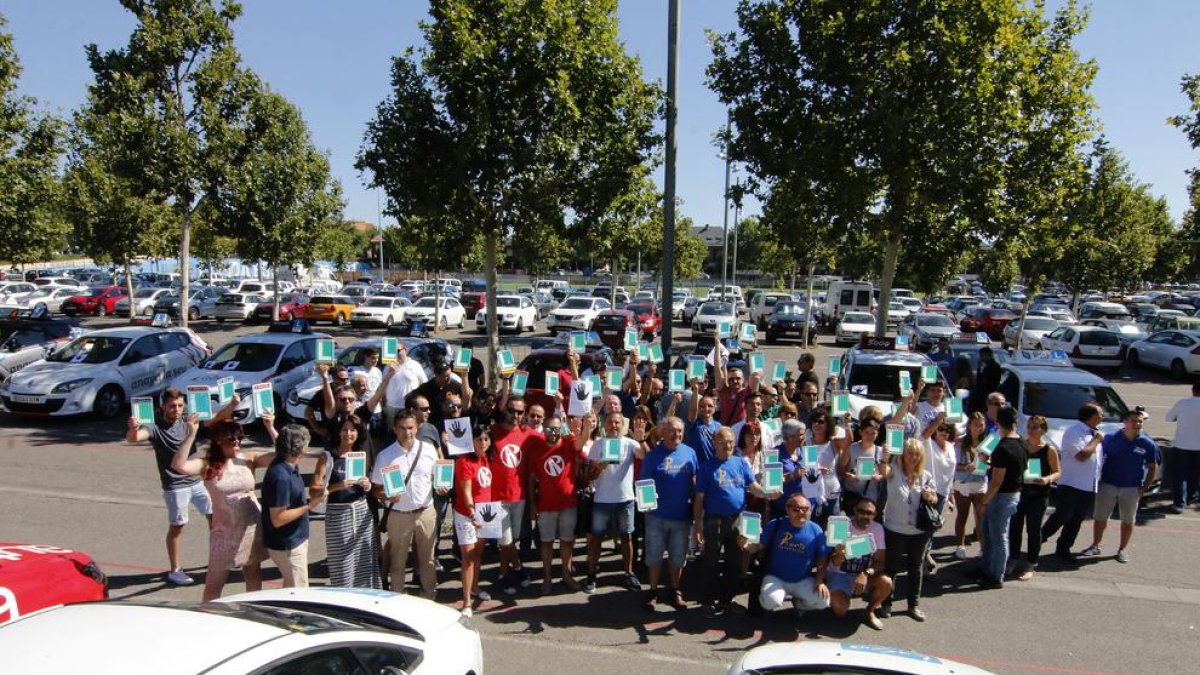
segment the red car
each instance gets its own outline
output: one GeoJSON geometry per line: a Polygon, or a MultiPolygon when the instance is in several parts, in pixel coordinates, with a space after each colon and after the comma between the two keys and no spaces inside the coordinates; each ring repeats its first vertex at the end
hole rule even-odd
{"type": "Polygon", "coordinates": [[[87,294],[67,298],[61,305],[61,313],[71,316],[86,314],[91,314],[97,316],[105,316],[115,312],[115,306],[117,302],[127,297],[126,289],[116,286],[93,287],[87,294]]]}
{"type": "MultiPolygon", "coordinates": [[[[294,317],[303,317],[304,310],[310,299],[307,295],[296,293],[280,295],[279,320],[289,320],[294,317]]],[[[272,302],[258,304],[251,316],[252,322],[271,321],[274,306],[273,297],[272,302]]]]}
{"type": "Polygon", "coordinates": [[[637,327],[635,313],[627,309],[620,310],[610,309],[602,311],[593,319],[590,330],[597,334],[602,344],[616,351],[624,351],[625,330],[637,327]]]}
{"type": "Polygon", "coordinates": [[[105,599],[108,594],[106,577],[88,554],[54,546],[11,543],[0,543],[0,625],[45,608],[70,603],[105,599]]]}
{"type": "Polygon", "coordinates": [[[634,313],[636,323],[642,335],[652,341],[658,335],[662,328],[663,319],[657,308],[656,304],[652,302],[637,302],[626,305],[625,309],[634,313]]]}
{"type": "Polygon", "coordinates": [[[978,332],[985,332],[992,340],[999,341],[1003,340],[1003,331],[1008,324],[1017,318],[1014,313],[1006,309],[981,306],[977,305],[967,308],[960,323],[960,327],[963,332],[971,333],[978,332]]]}
{"type": "Polygon", "coordinates": [[[482,292],[470,292],[461,294],[460,301],[466,312],[466,318],[470,320],[474,320],[478,312],[482,310],[486,307],[486,293],[482,292]]]}

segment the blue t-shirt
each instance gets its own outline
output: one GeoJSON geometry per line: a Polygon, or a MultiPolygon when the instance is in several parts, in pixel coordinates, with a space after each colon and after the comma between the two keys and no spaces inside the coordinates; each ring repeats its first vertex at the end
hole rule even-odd
{"type": "Polygon", "coordinates": [[[270,517],[270,508],[296,508],[308,503],[307,492],[303,479],[297,467],[277,457],[269,467],[264,477],[262,485],[262,498],[263,544],[268,549],[282,551],[294,549],[309,539],[309,519],[307,513],[278,529],[273,526],[270,517]]]}
{"type": "Polygon", "coordinates": [[[711,423],[704,424],[698,417],[695,422],[688,425],[685,433],[684,442],[695,450],[698,460],[702,464],[715,457],[715,451],[712,440],[716,432],[721,428],[721,424],[715,419],[711,423]]]}
{"type": "Polygon", "coordinates": [[[725,461],[713,458],[702,465],[697,478],[696,492],[704,494],[704,510],[707,515],[727,517],[738,515],[744,509],[746,490],[748,486],[755,484],[755,477],[748,462],[742,456],[731,456],[725,461]]]}
{"type": "Polygon", "coordinates": [[[1100,479],[1102,483],[1123,488],[1140,487],[1144,479],[1146,469],[1149,463],[1161,463],[1160,452],[1157,445],[1150,437],[1143,433],[1131,441],[1126,438],[1122,429],[1104,436],[1100,449],[1101,472],[1100,479]]]}
{"type": "Polygon", "coordinates": [[[794,583],[813,576],[813,569],[819,557],[829,554],[824,532],[817,524],[810,520],[800,527],[793,527],[787,517],[782,517],[769,522],[763,528],[764,544],[770,547],[768,566],[766,573],[777,578],[786,583],[794,583]]]}
{"type": "Polygon", "coordinates": [[[641,479],[654,479],[658,496],[658,507],[650,512],[656,517],[674,521],[691,521],[691,510],[694,482],[699,464],[695,451],[687,445],[682,443],[673,450],[668,450],[661,443],[646,454],[642,462],[641,479]]]}
{"type": "Polygon", "coordinates": [[[803,491],[803,481],[811,482],[822,479],[820,474],[807,470],[803,463],[802,450],[798,449],[795,458],[791,457],[783,444],[777,446],[785,479],[780,496],[771,502],[772,512],[784,514],[787,500],[793,495],[803,491]],[[797,468],[806,469],[799,480],[787,481],[786,477],[793,473],[797,468]]]}

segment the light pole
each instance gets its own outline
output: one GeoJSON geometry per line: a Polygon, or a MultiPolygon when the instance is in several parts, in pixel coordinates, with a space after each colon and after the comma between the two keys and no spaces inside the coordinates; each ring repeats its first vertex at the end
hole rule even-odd
{"type": "Polygon", "coordinates": [[[725,160],[725,170],[723,212],[723,240],[721,300],[725,300],[728,282],[729,225],[729,209],[730,183],[732,163],[729,151],[729,144],[731,129],[731,115],[727,113],[727,123],[723,140],[723,150],[722,154],[725,160]]]}
{"type": "Polygon", "coordinates": [[[676,128],[678,101],[678,57],[680,0],[668,0],[668,48],[666,116],[665,123],[664,206],[663,258],[661,266],[663,305],[668,311],[662,334],[662,347],[666,360],[670,363],[673,326],[670,316],[673,288],[675,234],[676,218],[675,210],[676,188],[676,157],[677,153],[676,128]]]}
{"type": "MultiPolygon", "coordinates": [[[[734,200],[734,211],[733,224],[734,228],[733,241],[732,272],[731,276],[734,285],[737,285],[737,279],[738,267],[737,263],[738,259],[738,236],[740,229],[740,215],[741,199],[740,194],[738,198],[734,200]]],[[[740,180],[736,184],[740,189],[740,180]]]]}

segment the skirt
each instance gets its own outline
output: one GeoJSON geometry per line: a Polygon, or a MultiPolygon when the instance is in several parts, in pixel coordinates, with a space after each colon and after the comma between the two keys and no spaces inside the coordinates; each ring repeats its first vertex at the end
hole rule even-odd
{"type": "Polygon", "coordinates": [[[330,586],[343,587],[381,589],[382,585],[374,520],[366,499],[359,499],[348,503],[328,503],[326,514],[326,535],[327,561],[330,586]]]}

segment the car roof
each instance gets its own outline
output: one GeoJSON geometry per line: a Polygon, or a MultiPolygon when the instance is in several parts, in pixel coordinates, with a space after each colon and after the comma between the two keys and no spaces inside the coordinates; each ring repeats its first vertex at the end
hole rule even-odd
{"type": "Polygon", "coordinates": [[[1029,364],[1015,363],[1010,361],[1001,364],[1001,369],[1014,371],[1025,382],[1042,382],[1062,384],[1078,384],[1096,386],[1110,386],[1109,382],[1103,378],[1091,372],[1073,366],[1029,364]]]}
{"type": "Polygon", "coordinates": [[[14,672],[45,672],[47,664],[54,664],[56,670],[85,672],[106,670],[112,666],[125,673],[196,673],[205,671],[230,657],[268,641],[287,636],[289,632],[274,626],[219,614],[191,611],[178,607],[105,602],[69,605],[30,615],[6,625],[0,633],[0,645],[5,645],[5,669],[14,672]],[[149,635],[179,635],[204,636],[204,648],[181,649],[178,641],[165,639],[145,639],[149,635]],[[70,649],[64,649],[64,635],[70,635],[70,649]]]}
{"type": "Polygon", "coordinates": [[[321,338],[330,338],[328,334],[316,332],[304,333],[277,332],[272,333],[268,332],[237,337],[226,344],[241,343],[278,344],[290,344],[294,342],[306,339],[321,338]]]}
{"type": "Polygon", "coordinates": [[[932,362],[930,358],[920,352],[904,351],[875,350],[865,349],[855,346],[848,351],[848,355],[857,363],[888,365],[926,365],[932,362]]]}
{"type": "Polygon", "coordinates": [[[83,337],[110,337],[135,339],[149,334],[161,332],[179,331],[179,328],[159,328],[144,326],[132,326],[130,327],[123,327],[97,330],[86,333],[83,337]]]}

